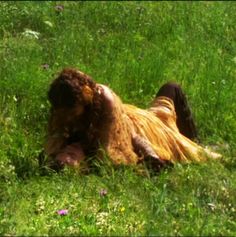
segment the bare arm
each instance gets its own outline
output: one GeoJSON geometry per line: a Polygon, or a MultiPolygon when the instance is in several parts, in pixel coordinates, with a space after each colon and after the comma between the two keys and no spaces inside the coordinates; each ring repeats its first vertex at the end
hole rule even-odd
{"type": "Polygon", "coordinates": [[[146,139],[138,135],[134,135],[132,138],[132,145],[133,143],[134,150],[138,155],[143,157],[144,158],[143,160],[148,166],[157,171],[158,171],[164,166],[168,164],[169,164],[169,162],[162,160],[156,153],[150,145],[146,139]]]}
{"type": "Polygon", "coordinates": [[[132,138],[132,142],[134,149],[135,152],[140,156],[148,157],[152,157],[158,159],[160,159],[158,155],[157,155],[153,149],[144,138],[138,135],[134,135],[132,138]]]}

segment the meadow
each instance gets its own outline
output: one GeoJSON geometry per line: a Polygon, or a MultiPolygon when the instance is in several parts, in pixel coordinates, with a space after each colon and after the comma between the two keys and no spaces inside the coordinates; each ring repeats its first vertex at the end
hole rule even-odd
{"type": "Polygon", "coordinates": [[[95,2],[22,1],[6,1],[0,3],[0,181],[0,236],[49,236],[93,235],[172,236],[236,236],[236,42],[236,4],[232,2],[95,2]],[[137,167],[114,167],[107,158],[102,162],[95,163],[95,169],[86,175],[78,171],[67,168],[59,174],[49,170],[44,171],[39,167],[37,158],[42,149],[45,139],[50,105],[47,100],[47,93],[50,83],[61,70],[68,66],[76,67],[92,76],[96,81],[108,85],[121,97],[124,102],[134,104],[142,108],[146,108],[160,86],[167,81],[174,81],[180,83],[187,95],[197,126],[201,144],[211,147],[223,155],[220,160],[197,164],[176,164],[172,169],[165,169],[157,174],[143,167],[137,167]]]}

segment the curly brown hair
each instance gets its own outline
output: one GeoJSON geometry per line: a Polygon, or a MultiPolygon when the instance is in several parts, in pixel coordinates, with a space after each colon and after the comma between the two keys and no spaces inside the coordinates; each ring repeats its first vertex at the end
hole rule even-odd
{"type": "Polygon", "coordinates": [[[96,84],[92,79],[91,77],[75,69],[71,68],[65,68],[59,75],[52,83],[49,90],[48,94],[48,98],[50,102],[55,109],[65,107],[69,108],[74,106],[78,103],[85,105],[89,103],[92,98],[88,98],[90,97],[88,96],[93,97],[92,91],[96,93],[96,84]],[[87,95],[86,94],[86,89],[88,94],[89,93],[91,94],[87,95]]]}
{"type": "Polygon", "coordinates": [[[48,93],[48,98],[51,105],[51,113],[48,126],[48,133],[49,135],[48,144],[50,144],[50,137],[54,137],[55,134],[61,138],[53,145],[55,148],[50,148],[51,152],[47,152],[51,155],[57,154],[62,147],[79,141],[82,145],[85,152],[94,150],[97,145],[98,145],[96,139],[98,137],[99,129],[99,124],[101,123],[104,109],[101,96],[97,89],[97,85],[91,77],[78,70],[71,68],[65,68],[51,84],[48,93]]]}

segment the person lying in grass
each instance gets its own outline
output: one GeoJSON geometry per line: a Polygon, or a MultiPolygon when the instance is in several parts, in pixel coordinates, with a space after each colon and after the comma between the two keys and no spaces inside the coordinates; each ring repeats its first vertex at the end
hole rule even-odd
{"type": "Polygon", "coordinates": [[[82,161],[86,161],[86,157],[95,156],[101,159],[104,155],[104,151],[114,164],[123,164],[128,165],[150,160],[157,169],[167,164],[179,162],[204,161],[208,158],[217,158],[221,156],[193,142],[197,135],[195,126],[184,94],[180,86],[174,83],[167,83],[161,87],[149,108],[145,110],[129,104],[124,104],[122,101],[111,89],[104,85],[96,83],[91,77],[80,71],[73,68],[65,68],[51,84],[48,94],[48,98],[51,104],[51,113],[48,128],[48,136],[45,148],[46,155],[51,158],[51,166],[57,169],[66,165],[78,167],[82,161]]]}

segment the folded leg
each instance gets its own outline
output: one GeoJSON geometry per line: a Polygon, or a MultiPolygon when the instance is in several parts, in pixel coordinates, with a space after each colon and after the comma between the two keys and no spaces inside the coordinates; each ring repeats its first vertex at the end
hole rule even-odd
{"type": "Polygon", "coordinates": [[[196,139],[197,137],[197,133],[195,124],[193,120],[192,114],[188,104],[187,99],[182,89],[179,84],[173,83],[165,83],[160,89],[157,93],[156,96],[157,101],[159,96],[160,97],[167,97],[171,99],[173,101],[175,109],[176,115],[176,124],[181,134],[192,140],[196,139]]]}

